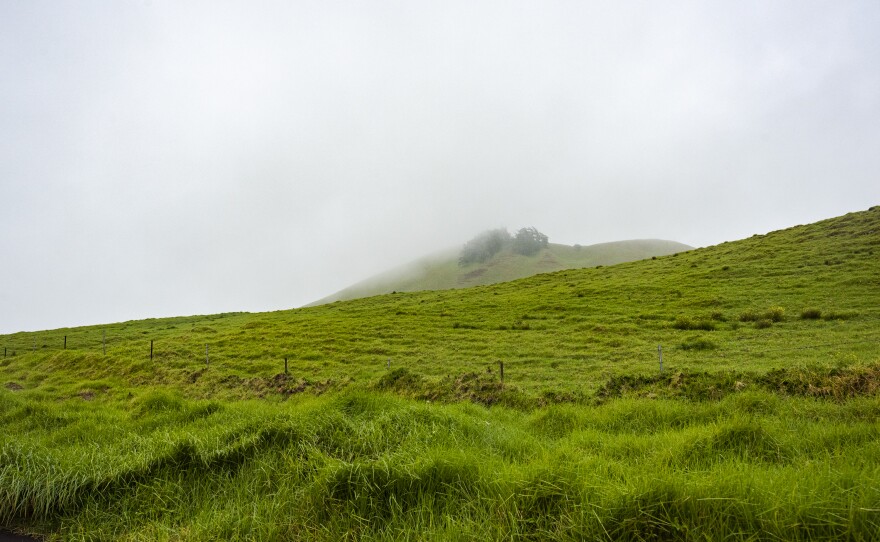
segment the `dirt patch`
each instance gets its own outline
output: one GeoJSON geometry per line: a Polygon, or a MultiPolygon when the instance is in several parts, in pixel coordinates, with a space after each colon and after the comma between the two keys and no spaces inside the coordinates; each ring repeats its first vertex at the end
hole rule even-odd
{"type": "Polygon", "coordinates": [[[487,268],[479,268],[464,274],[459,282],[462,282],[478,278],[487,272],[487,268]]]}
{"type": "Polygon", "coordinates": [[[274,393],[280,394],[285,398],[298,393],[309,392],[319,395],[325,392],[334,385],[333,380],[329,379],[325,381],[313,381],[303,378],[298,378],[289,374],[281,373],[271,377],[258,377],[244,378],[234,375],[229,375],[219,380],[223,385],[230,388],[237,388],[246,390],[255,397],[262,398],[274,393]]]}
{"type": "Polygon", "coordinates": [[[192,372],[188,377],[189,382],[194,384],[207,370],[207,368],[202,368],[192,372]]]}
{"type": "Polygon", "coordinates": [[[86,401],[90,401],[94,399],[95,395],[94,391],[89,390],[85,390],[77,394],[79,397],[86,401]]]}
{"type": "Polygon", "coordinates": [[[448,375],[437,381],[428,379],[421,375],[404,368],[398,368],[384,375],[375,385],[376,389],[394,392],[401,395],[420,400],[447,402],[457,402],[466,401],[490,406],[498,404],[514,408],[526,408],[552,401],[554,397],[547,395],[539,400],[525,395],[515,386],[504,384],[490,367],[483,372],[472,372],[456,375],[448,375]]]}
{"type": "Polygon", "coordinates": [[[8,390],[13,391],[19,391],[23,389],[23,388],[24,387],[17,383],[13,382],[9,382],[5,384],[5,388],[8,390]]]}
{"type": "Polygon", "coordinates": [[[557,269],[560,265],[557,259],[553,255],[549,253],[545,253],[538,262],[538,266],[544,268],[557,269]]]}
{"type": "Polygon", "coordinates": [[[40,539],[26,535],[14,533],[6,530],[0,530],[0,542],[36,542],[40,539]]]}

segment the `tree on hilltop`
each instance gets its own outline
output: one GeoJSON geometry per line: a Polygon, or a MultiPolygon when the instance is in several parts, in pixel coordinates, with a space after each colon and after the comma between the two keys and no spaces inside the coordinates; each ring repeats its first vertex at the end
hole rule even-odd
{"type": "Polygon", "coordinates": [[[547,247],[549,239],[546,235],[540,232],[534,227],[521,228],[516,234],[513,239],[513,251],[519,254],[529,256],[534,255],[542,249],[547,247]]]}
{"type": "Polygon", "coordinates": [[[510,242],[511,237],[505,228],[500,228],[484,232],[467,242],[462,249],[459,258],[459,265],[463,266],[473,263],[481,263],[486,261],[502,250],[506,244],[510,242]]]}

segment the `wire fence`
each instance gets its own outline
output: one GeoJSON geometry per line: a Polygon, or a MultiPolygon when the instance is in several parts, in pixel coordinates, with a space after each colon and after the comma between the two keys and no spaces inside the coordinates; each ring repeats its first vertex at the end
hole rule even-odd
{"type": "MultiPolygon", "coordinates": [[[[151,339],[144,335],[144,331],[125,334],[109,334],[103,330],[99,333],[75,332],[71,334],[50,333],[42,336],[38,333],[17,334],[0,338],[4,358],[40,353],[64,351],[100,353],[105,356],[123,354],[129,356],[139,351],[143,353],[143,359],[157,360],[170,358],[188,363],[210,365],[212,358],[227,361],[234,359],[253,359],[253,356],[242,356],[239,349],[231,358],[224,355],[223,342],[215,344],[174,335],[151,339]]],[[[698,342],[692,351],[685,353],[687,343],[669,347],[662,344],[653,347],[660,372],[671,369],[672,364],[685,358],[691,359],[734,358],[784,352],[799,352],[811,350],[846,348],[855,353],[855,347],[871,345],[877,346],[876,353],[880,356],[880,336],[866,336],[856,340],[790,345],[782,347],[765,347],[761,345],[743,345],[745,338],[719,343],[708,341],[701,346],[698,342]]],[[[286,373],[289,359],[297,359],[300,352],[313,347],[310,343],[291,347],[277,344],[260,343],[259,347],[265,359],[283,360],[286,373]]],[[[508,373],[519,364],[516,360],[497,360],[497,355],[473,361],[481,365],[499,363],[502,381],[506,362],[508,373]]],[[[381,355],[379,362],[391,369],[391,359],[381,355]]],[[[632,357],[635,348],[629,346],[620,352],[632,357]]],[[[608,351],[615,351],[613,347],[604,347],[608,351]]]]}

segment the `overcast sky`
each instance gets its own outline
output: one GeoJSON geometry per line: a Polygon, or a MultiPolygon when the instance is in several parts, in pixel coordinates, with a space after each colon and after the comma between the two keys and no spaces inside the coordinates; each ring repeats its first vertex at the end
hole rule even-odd
{"type": "Polygon", "coordinates": [[[554,242],[587,244],[633,238],[663,238],[701,247],[867,208],[880,202],[880,1],[732,1],[705,2],[491,1],[77,1],[1,0],[0,19],[0,333],[168,316],[299,307],[388,268],[463,242],[486,228],[536,226],[554,242]]]}

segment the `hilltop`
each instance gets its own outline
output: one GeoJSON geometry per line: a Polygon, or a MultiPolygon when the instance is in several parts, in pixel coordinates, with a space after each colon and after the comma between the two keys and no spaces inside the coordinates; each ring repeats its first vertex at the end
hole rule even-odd
{"type": "Polygon", "coordinates": [[[315,306],[338,301],[355,299],[396,292],[412,292],[426,290],[443,290],[493,284],[515,280],[539,274],[567,269],[612,265],[692,250],[690,246],[673,241],[659,240],[627,240],[583,246],[577,245],[572,246],[552,243],[537,253],[529,256],[518,254],[508,247],[484,262],[475,262],[459,265],[459,249],[444,250],[364,280],[308,305],[315,306]]]}

